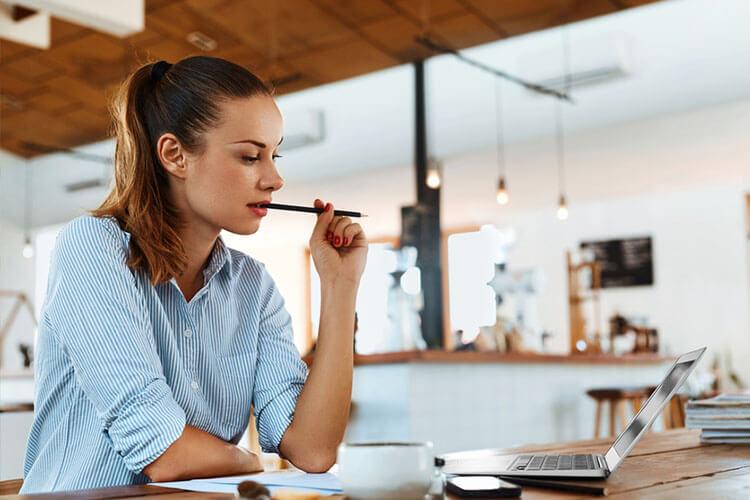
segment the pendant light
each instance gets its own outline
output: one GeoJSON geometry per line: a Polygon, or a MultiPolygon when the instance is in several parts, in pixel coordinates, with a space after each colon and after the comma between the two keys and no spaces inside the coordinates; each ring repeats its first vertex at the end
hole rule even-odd
{"type": "Polygon", "coordinates": [[[426,184],[429,188],[433,189],[437,189],[441,186],[442,166],[442,162],[432,157],[428,159],[428,165],[426,175],[426,184]]]}
{"type": "Polygon", "coordinates": [[[504,149],[504,130],[502,118],[502,97],[501,88],[502,82],[498,77],[494,77],[495,86],[496,130],[496,157],[498,168],[498,183],[496,195],[496,200],[499,205],[506,205],[509,201],[509,197],[506,184],[506,171],[504,149]]]}
{"type": "Polygon", "coordinates": [[[561,105],[558,99],[556,103],[556,151],[558,171],[558,180],[559,192],[557,214],[558,219],[563,221],[568,219],[569,214],[565,192],[565,175],[564,152],[564,143],[561,105]]]}
{"type": "MultiPolygon", "coordinates": [[[[429,154],[429,149],[436,135],[434,129],[434,120],[432,116],[432,107],[429,103],[429,92],[425,101],[428,101],[425,113],[428,154],[425,183],[431,189],[439,189],[442,183],[442,161],[429,154]]],[[[426,36],[430,30],[430,0],[422,0],[420,9],[421,25],[421,32],[422,36],[426,36]]]]}
{"type": "Polygon", "coordinates": [[[24,245],[22,251],[22,256],[27,259],[31,259],[34,255],[34,248],[32,244],[30,235],[31,209],[31,166],[27,164],[28,165],[24,165],[24,179],[25,183],[24,196],[24,245]]]}

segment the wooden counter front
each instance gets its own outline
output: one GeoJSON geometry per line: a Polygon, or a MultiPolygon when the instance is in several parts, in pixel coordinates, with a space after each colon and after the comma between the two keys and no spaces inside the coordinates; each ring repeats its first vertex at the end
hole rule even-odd
{"type": "MultiPolygon", "coordinates": [[[[568,364],[603,364],[607,365],[628,364],[657,364],[674,361],[674,357],[655,354],[631,354],[619,356],[608,354],[577,354],[573,355],[529,353],[522,354],[516,353],[482,352],[474,351],[454,351],[429,350],[425,351],[408,351],[361,355],[354,355],[354,366],[380,364],[417,363],[505,363],[528,364],[545,363],[568,364]]],[[[309,354],[302,358],[309,366],[315,354],[309,354]]]]}

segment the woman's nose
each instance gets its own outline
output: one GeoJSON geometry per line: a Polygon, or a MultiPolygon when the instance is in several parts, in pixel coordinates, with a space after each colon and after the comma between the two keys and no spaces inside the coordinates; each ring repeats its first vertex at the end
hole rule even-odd
{"type": "Polygon", "coordinates": [[[261,180],[261,187],[265,190],[270,189],[274,191],[280,190],[284,184],[284,180],[279,174],[276,168],[273,165],[269,170],[268,174],[264,176],[261,180]]]}

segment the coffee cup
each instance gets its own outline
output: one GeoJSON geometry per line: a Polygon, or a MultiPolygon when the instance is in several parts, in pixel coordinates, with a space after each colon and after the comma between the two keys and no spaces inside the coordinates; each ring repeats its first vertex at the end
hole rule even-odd
{"type": "Polygon", "coordinates": [[[430,489],[434,471],[433,445],[429,442],[368,442],[364,443],[342,443],[338,448],[338,474],[344,494],[351,498],[360,499],[421,499],[430,489]]]}

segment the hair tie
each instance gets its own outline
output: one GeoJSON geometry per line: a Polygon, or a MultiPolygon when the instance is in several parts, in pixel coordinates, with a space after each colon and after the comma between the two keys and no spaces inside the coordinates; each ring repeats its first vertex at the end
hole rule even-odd
{"type": "Polygon", "coordinates": [[[152,65],[150,76],[151,76],[151,80],[155,83],[159,82],[164,75],[173,65],[163,60],[162,60],[152,65]]]}

